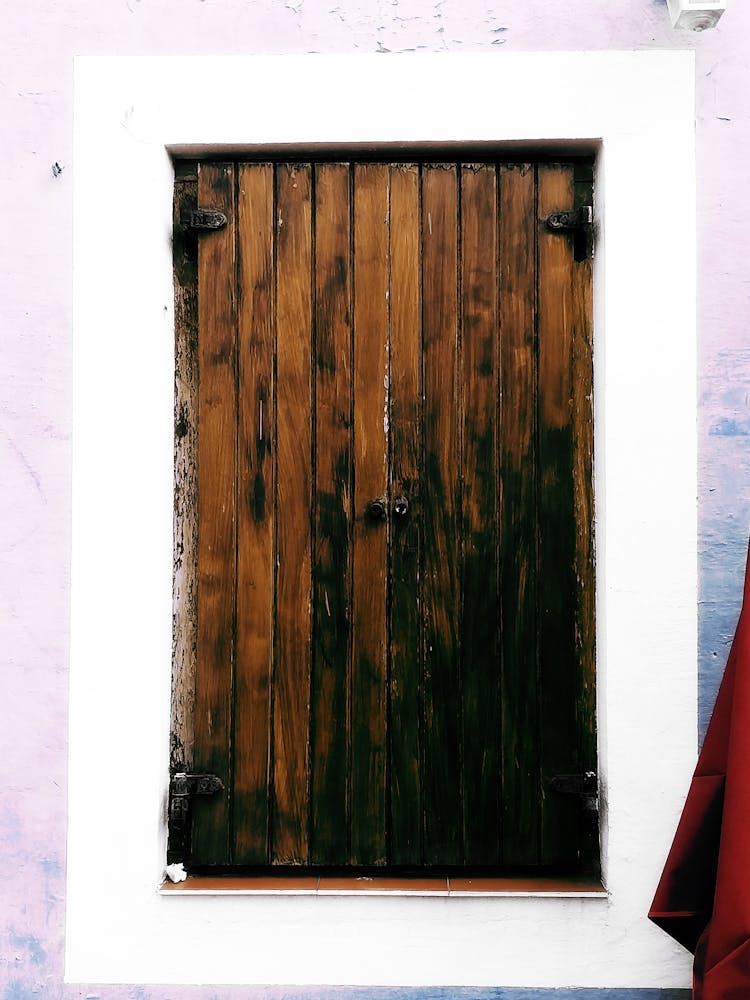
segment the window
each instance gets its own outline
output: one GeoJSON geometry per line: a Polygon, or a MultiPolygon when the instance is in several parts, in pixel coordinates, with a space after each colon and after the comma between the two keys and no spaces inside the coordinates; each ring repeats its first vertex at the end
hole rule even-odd
{"type": "MultiPolygon", "coordinates": [[[[695,204],[694,56],[693,52],[431,53],[399,56],[81,57],[75,63],[75,184],[73,529],[65,980],[76,983],[442,985],[623,987],[673,985],[690,980],[687,965],[648,925],[644,914],[695,760],[696,704],[695,339],[695,217],[685,206],[695,204]],[[513,892],[472,901],[451,890],[424,899],[297,893],[292,897],[230,891],[158,892],[165,858],[173,572],[174,357],[171,230],[174,156],[232,154],[280,143],[479,142],[546,147],[567,139],[596,156],[597,251],[594,260],[597,562],[597,683],[602,865],[607,892],[594,898],[513,898],[513,892]],[[644,240],[641,203],[658,203],[644,240]]],[[[189,668],[177,676],[176,704],[189,697],[189,668]]]]}
{"type": "Polygon", "coordinates": [[[191,839],[172,831],[172,859],[190,860],[192,869],[294,867],[592,872],[598,865],[597,817],[571,777],[596,772],[592,464],[591,268],[574,235],[549,230],[551,213],[591,203],[592,164],[586,160],[509,161],[474,154],[425,160],[298,160],[179,163],[175,190],[178,357],[175,677],[172,770],[216,774],[225,790],[193,801],[191,839]],[[227,227],[195,237],[178,223],[184,210],[198,206],[225,213],[227,227]]]}

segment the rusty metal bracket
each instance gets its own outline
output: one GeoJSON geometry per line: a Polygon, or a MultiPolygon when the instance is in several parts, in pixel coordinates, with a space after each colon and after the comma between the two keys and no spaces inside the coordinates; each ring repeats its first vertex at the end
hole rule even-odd
{"type": "Polygon", "coordinates": [[[228,221],[226,216],[223,212],[216,210],[204,208],[184,209],[180,216],[180,221],[182,226],[190,230],[198,232],[207,232],[220,230],[226,226],[228,221]]]}
{"type": "Polygon", "coordinates": [[[593,256],[593,237],[594,233],[593,210],[592,205],[585,205],[572,210],[554,212],[547,217],[546,222],[547,229],[552,232],[564,233],[568,232],[574,234],[574,256],[576,261],[581,261],[593,256]]]}
{"type": "Polygon", "coordinates": [[[581,774],[565,774],[555,776],[549,780],[548,785],[549,790],[556,793],[580,798],[585,812],[598,812],[598,777],[595,771],[588,771],[581,774]]]}
{"type": "Polygon", "coordinates": [[[168,863],[188,861],[190,855],[192,800],[194,796],[208,796],[224,790],[224,784],[218,776],[210,774],[189,774],[182,771],[173,775],[170,781],[169,797],[168,844],[168,863]]]}

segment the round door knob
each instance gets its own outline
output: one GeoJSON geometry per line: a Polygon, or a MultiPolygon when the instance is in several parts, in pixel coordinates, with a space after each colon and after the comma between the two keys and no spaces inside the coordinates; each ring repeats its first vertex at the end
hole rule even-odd
{"type": "Polygon", "coordinates": [[[386,515],[386,504],[385,500],[381,498],[377,498],[370,501],[367,506],[366,511],[367,515],[370,519],[375,521],[384,519],[386,515]]]}
{"type": "Polygon", "coordinates": [[[409,502],[406,496],[400,496],[395,499],[393,508],[395,516],[402,518],[407,515],[409,508],[409,502]]]}

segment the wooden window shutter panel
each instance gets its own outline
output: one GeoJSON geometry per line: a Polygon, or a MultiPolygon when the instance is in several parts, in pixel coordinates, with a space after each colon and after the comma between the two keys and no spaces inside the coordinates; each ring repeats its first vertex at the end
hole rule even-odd
{"type": "Polygon", "coordinates": [[[510,868],[533,866],[539,863],[541,824],[541,765],[539,747],[537,584],[538,495],[536,449],[537,431],[537,267],[536,168],[529,163],[499,167],[499,278],[500,340],[499,447],[501,503],[499,516],[501,635],[501,710],[502,862],[510,868]]]}
{"type": "Polygon", "coordinates": [[[421,771],[421,621],[420,566],[422,549],[423,459],[421,427],[422,413],[421,283],[420,168],[414,164],[394,164],[391,169],[390,224],[391,317],[390,350],[390,396],[391,496],[393,504],[400,496],[409,499],[407,515],[392,522],[390,578],[390,705],[389,746],[390,772],[390,861],[395,865],[421,865],[423,856],[423,809],[421,771]]]}
{"type": "Polygon", "coordinates": [[[579,165],[447,161],[421,164],[352,162],[201,164],[198,204],[226,212],[228,227],[198,241],[198,612],[194,766],[223,777],[226,793],[194,805],[193,854],[202,866],[380,866],[578,869],[595,848],[578,800],[551,790],[552,777],[595,768],[590,263],[575,260],[573,236],[548,231],[546,217],[590,198],[590,180],[579,165]],[[383,501],[383,517],[371,517],[371,501],[383,501]]]}
{"type": "Polygon", "coordinates": [[[461,860],[461,821],[459,744],[461,723],[460,686],[457,613],[448,610],[460,608],[460,582],[458,540],[458,503],[456,474],[459,456],[458,395],[458,186],[456,165],[424,165],[422,184],[422,266],[423,312],[422,340],[424,375],[424,484],[423,488],[424,542],[422,582],[424,737],[425,742],[423,786],[425,817],[425,863],[430,864],[459,864],[461,860]]]}
{"type": "Polygon", "coordinates": [[[198,267],[199,358],[197,475],[198,479],[198,609],[194,728],[195,732],[195,771],[216,774],[222,779],[226,790],[210,800],[196,800],[193,811],[193,854],[209,863],[221,864],[229,861],[233,692],[236,567],[236,530],[235,507],[236,455],[234,430],[236,418],[235,211],[235,165],[218,163],[202,165],[198,175],[198,202],[226,213],[229,222],[226,228],[199,242],[198,267]]]}
{"type": "Polygon", "coordinates": [[[238,165],[237,192],[238,259],[237,264],[238,377],[237,422],[237,540],[236,651],[233,799],[233,815],[243,820],[233,823],[233,863],[238,864],[267,864],[270,832],[271,682],[273,665],[275,542],[275,465],[276,461],[274,359],[276,353],[274,262],[274,174],[272,164],[259,163],[238,165]]]}
{"type": "Polygon", "coordinates": [[[368,517],[367,506],[372,500],[383,497],[387,489],[388,447],[386,414],[388,373],[389,285],[388,260],[389,170],[386,164],[355,164],[354,171],[354,409],[353,442],[355,472],[353,522],[354,526],[352,624],[351,783],[351,863],[362,865],[384,864],[386,857],[386,702],[387,662],[386,633],[388,521],[381,523],[368,517]]]}
{"type": "Polygon", "coordinates": [[[550,780],[559,774],[581,773],[589,768],[581,738],[579,713],[582,674],[586,667],[580,663],[580,627],[587,636],[591,626],[582,620],[579,581],[583,572],[587,580],[593,580],[592,567],[582,565],[590,560],[590,504],[581,509],[580,476],[590,474],[589,458],[581,466],[580,447],[591,453],[590,378],[589,300],[590,274],[587,263],[575,263],[573,241],[548,231],[542,223],[560,204],[572,205],[575,196],[574,169],[565,165],[541,165],[538,169],[538,216],[540,223],[538,249],[539,426],[538,431],[539,495],[538,602],[540,741],[543,780],[541,861],[547,865],[568,866],[575,864],[580,850],[581,804],[576,798],[547,792],[550,780]]]}
{"type": "Polygon", "coordinates": [[[312,333],[312,293],[311,170],[308,164],[281,164],[277,168],[276,270],[277,321],[276,390],[277,449],[276,516],[277,529],[275,662],[273,696],[273,807],[272,842],[274,863],[304,863],[308,862],[309,758],[310,685],[312,458],[311,421],[312,404],[311,363],[312,333]]]}
{"type": "Polygon", "coordinates": [[[311,863],[348,864],[348,773],[351,608],[352,492],[352,389],[351,218],[350,173],[348,164],[318,164],[315,168],[315,435],[316,477],[314,493],[314,522],[313,669],[311,704],[311,863]]]}
{"type": "Polygon", "coordinates": [[[459,479],[461,490],[461,525],[460,536],[462,573],[460,623],[462,720],[461,746],[463,813],[463,862],[469,865],[499,865],[502,836],[501,811],[500,640],[498,503],[499,483],[498,419],[499,415],[498,238],[497,172],[495,164],[464,164],[461,169],[461,239],[460,272],[461,302],[460,379],[461,461],[459,479]]]}

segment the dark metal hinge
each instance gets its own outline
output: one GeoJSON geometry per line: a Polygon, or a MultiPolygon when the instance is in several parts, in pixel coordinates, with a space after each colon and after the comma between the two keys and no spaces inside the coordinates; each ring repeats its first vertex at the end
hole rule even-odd
{"type": "Polygon", "coordinates": [[[224,784],[218,776],[210,774],[189,774],[181,771],[173,775],[170,781],[169,796],[169,825],[168,862],[184,862],[189,860],[191,832],[191,801],[194,796],[208,796],[224,790],[224,784]]]}
{"type": "Polygon", "coordinates": [[[217,210],[202,208],[185,209],[181,212],[180,221],[183,226],[193,231],[215,231],[223,228],[228,224],[227,216],[222,212],[217,210]]]}
{"type": "Polygon", "coordinates": [[[550,779],[548,785],[549,790],[559,794],[580,797],[585,811],[596,812],[598,808],[598,777],[595,771],[588,771],[581,774],[568,774],[558,775],[550,779]]]}
{"type": "Polygon", "coordinates": [[[574,234],[574,254],[575,260],[579,261],[592,257],[594,228],[593,219],[593,208],[588,204],[572,210],[555,212],[548,216],[546,220],[547,228],[552,232],[569,232],[574,234]]]}

